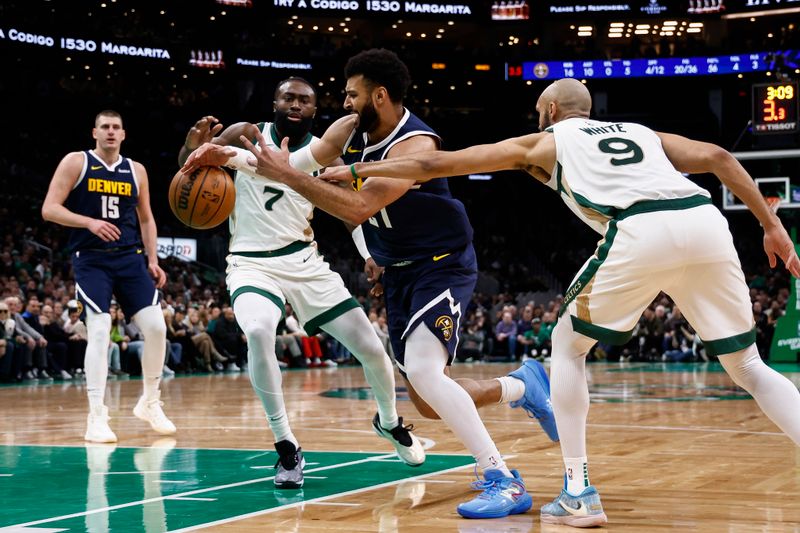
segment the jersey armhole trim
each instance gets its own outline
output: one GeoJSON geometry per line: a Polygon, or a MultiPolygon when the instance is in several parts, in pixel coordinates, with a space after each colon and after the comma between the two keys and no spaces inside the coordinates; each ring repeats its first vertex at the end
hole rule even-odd
{"type": "Polygon", "coordinates": [[[85,152],[81,152],[84,158],[82,169],[78,179],[74,185],[73,184],[72,190],[75,190],[82,182],[85,177],[88,166],[88,154],[85,152]]]}
{"type": "Polygon", "coordinates": [[[136,192],[138,197],[140,185],[139,183],[139,179],[135,169],[134,161],[129,158],[126,158],[129,164],[133,180],[137,190],[136,192]]]}

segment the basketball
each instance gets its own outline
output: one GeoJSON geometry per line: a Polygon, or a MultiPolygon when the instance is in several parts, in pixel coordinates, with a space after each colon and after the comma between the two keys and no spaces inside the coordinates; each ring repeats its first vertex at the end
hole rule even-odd
{"type": "Polygon", "coordinates": [[[217,226],[226,220],[233,210],[235,201],[235,191],[234,182],[226,171],[219,167],[200,167],[191,174],[187,175],[179,171],[173,178],[169,190],[169,205],[175,216],[184,224],[195,229],[209,229],[217,226]]]}

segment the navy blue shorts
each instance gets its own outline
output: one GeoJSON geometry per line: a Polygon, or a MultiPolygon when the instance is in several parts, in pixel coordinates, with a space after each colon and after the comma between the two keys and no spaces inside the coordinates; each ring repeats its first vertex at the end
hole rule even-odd
{"type": "Polygon", "coordinates": [[[443,343],[450,355],[449,365],[455,356],[459,335],[460,320],[471,300],[477,279],[477,263],[474,249],[470,243],[464,249],[399,267],[387,267],[383,276],[389,333],[396,361],[401,372],[405,377],[405,345],[407,336],[422,322],[443,343]]]}
{"type": "Polygon", "coordinates": [[[133,248],[107,252],[85,250],[72,253],[73,270],[76,282],[76,292],[79,300],[86,308],[98,313],[108,313],[113,294],[128,319],[134,316],[139,310],[159,302],[158,292],[147,268],[145,256],[141,248],[133,248]]]}

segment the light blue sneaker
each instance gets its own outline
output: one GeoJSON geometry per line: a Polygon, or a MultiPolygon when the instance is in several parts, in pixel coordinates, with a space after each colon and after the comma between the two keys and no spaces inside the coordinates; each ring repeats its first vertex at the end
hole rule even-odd
{"type": "Polygon", "coordinates": [[[550,398],[550,381],[544,368],[538,361],[531,359],[524,362],[522,366],[508,375],[525,382],[525,392],[522,398],[509,404],[513,408],[522,407],[531,417],[536,418],[550,439],[555,442],[559,441],[558,432],[550,398]]]}
{"type": "Polygon", "coordinates": [[[516,470],[510,471],[514,477],[505,477],[500,470],[491,469],[485,471],[483,484],[485,488],[482,493],[472,500],[458,505],[457,511],[462,517],[476,519],[499,518],[505,517],[511,514],[519,514],[528,511],[532,506],[532,498],[526,491],[524,482],[516,470]]]}
{"type": "Polygon", "coordinates": [[[541,507],[541,522],[548,524],[560,524],[575,527],[590,527],[599,526],[607,523],[607,517],[603,510],[599,495],[595,487],[589,486],[578,496],[572,496],[563,489],[560,495],[552,502],[541,507]]]}

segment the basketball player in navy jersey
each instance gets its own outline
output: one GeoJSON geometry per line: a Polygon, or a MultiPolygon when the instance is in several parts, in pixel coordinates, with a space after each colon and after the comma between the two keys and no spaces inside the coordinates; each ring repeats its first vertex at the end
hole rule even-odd
{"type": "Polygon", "coordinates": [[[107,356],[110,339],[111,319],[109,312],[112,295],[141,330],[145,339],[142,361],[144,393],[133,410],[135,416],[149,423],[157,433],[173,434],[177,429],[162,411],[159,386],[165,355],[166,326],[160,308],[157,288],[164,285],[167,277],[158,264],[156,250],[157,230],[150,206],[148,178],[143,165],[120,155],[120,145],[126,138],[120,113],[106,109],[96,116],[92,134],[96,142],[95,149],[67,154],[56,169],[42,208],[43,219],[72,228],[69,244],[72,256],[77,296],[85,309],[88,340],[85,361],[89,410],[85,440],[93,442],[116,442],[117,438],[108,425],[108,410],[104,403],[108,366],[107,356]]]}
{"type": "MultiPolygon", "coordinates": [[[[558,438],[549,398],[549,383],[543,369],[532,361],[508,376],[480,382],[466,379],[452,380],[448,368],[455,354],[462,312],[471,298],[477,277],[477,265],[472,243],[473,232],[462,203],[452,197],[446,182],[427,182],[418,186],[414,181],[377,178],[353,181],[353,191],[309,176],[290,167],[285,149],[283,154],[268,150],[263,136],[258,136],[260,151],[244,137],[240,140],[254,153],[258,174],[287,184],[320,208],[351,224],[362,224],[369,254],[383,271],[390,335],[398,365],[405,379],[412,401],[423,416],[442,419],[474,456],[486,479],[475,486],[485,490],[475,499],[458,506],[458,513],[467,518],[495,518],[528,511],[533,503],[518,472],[509,470],[478,415],[476,406],[509,401],[538,417],[553,441],[558,438]]],[[[342,157],[346,163],[380,160],[440,148],[440,138],[433,130],[403,106],[403,98],[411,79],[405,65],[392,51],[372,49],[352,57],[345,68],[346,86],[345,109],[360,116],[358,129],[347,143],[342,157]]]]}

